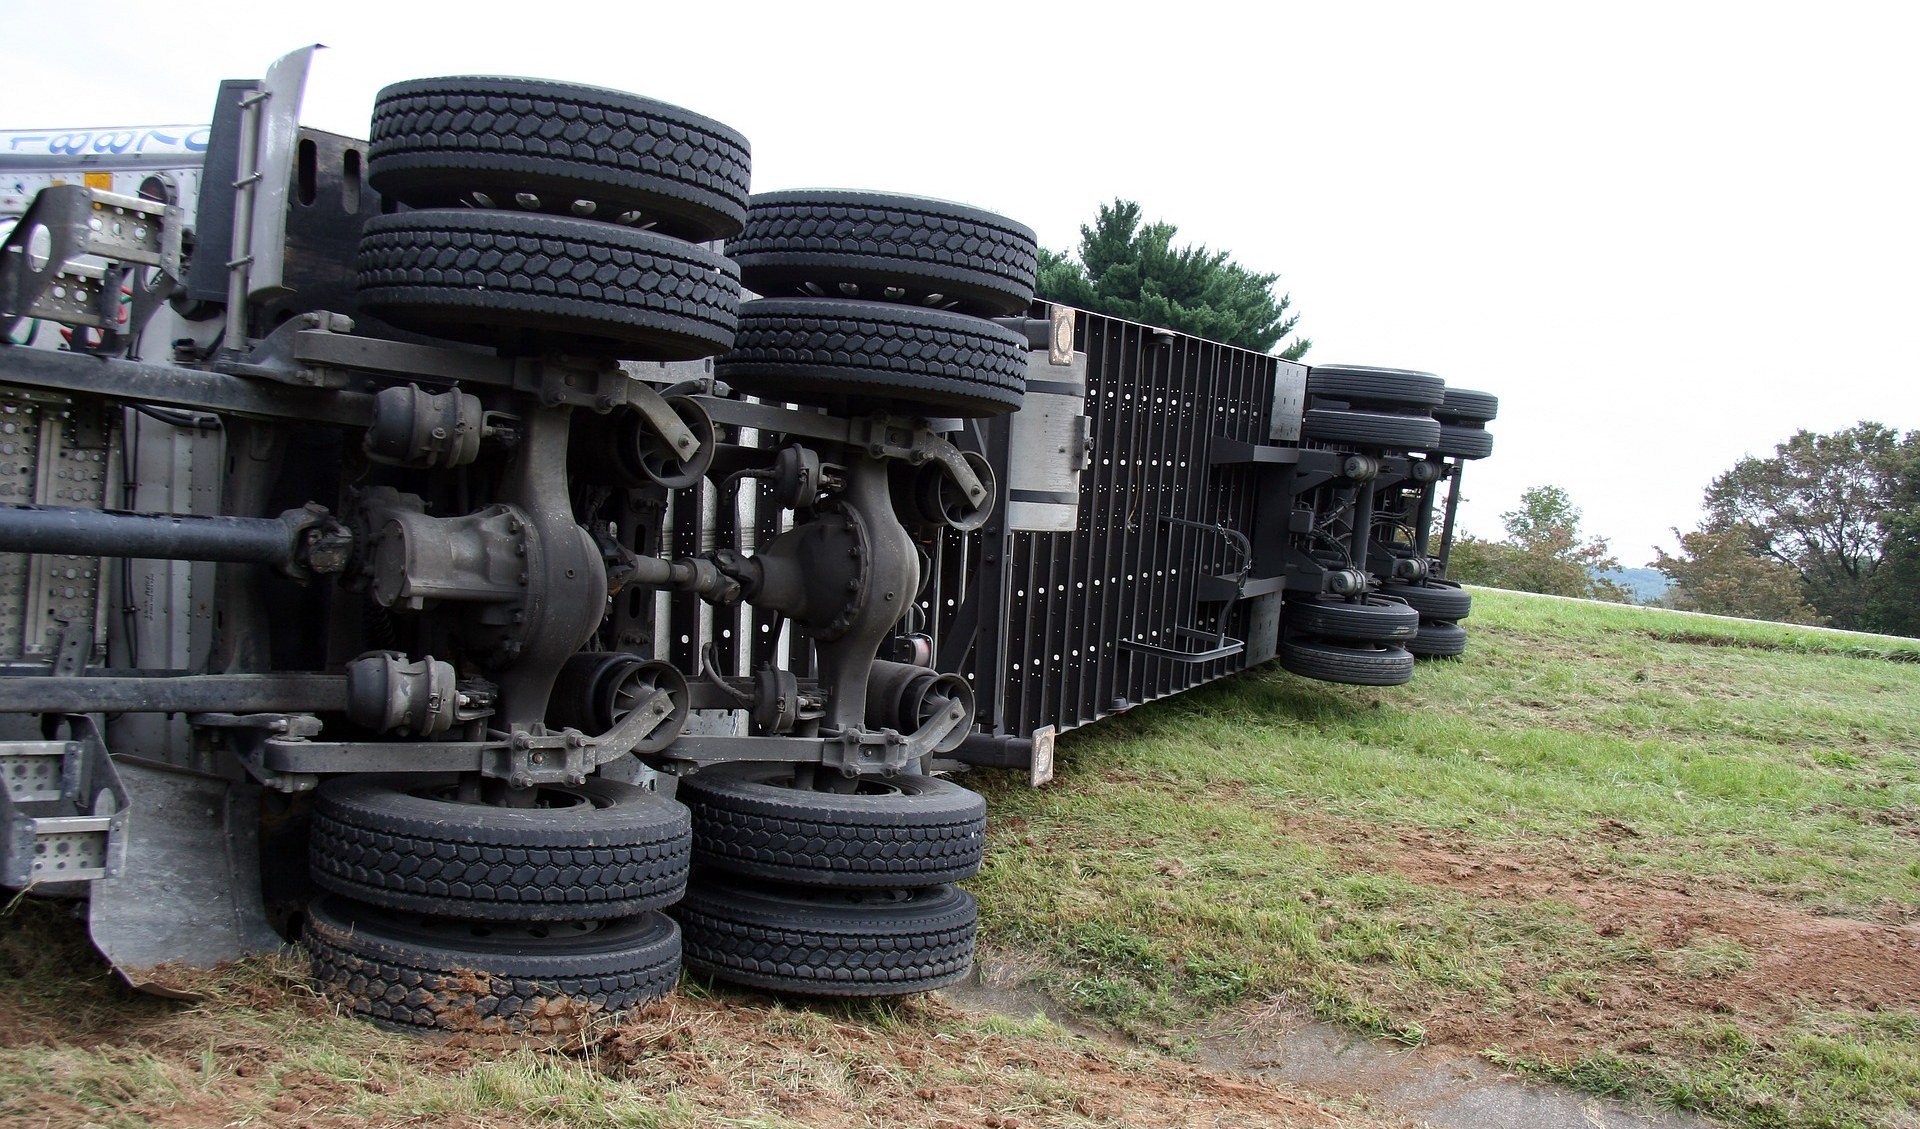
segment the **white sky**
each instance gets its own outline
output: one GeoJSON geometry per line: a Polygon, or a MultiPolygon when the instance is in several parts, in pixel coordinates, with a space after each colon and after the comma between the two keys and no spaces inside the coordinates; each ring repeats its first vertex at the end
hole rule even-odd
{"type": "Polygon", "coordinates": [[[518,74],[622,88],[719,118],[751,139],[755,190],[818,186],[895,190],[969,201],[1027,222],[1054,249],[1070,249],[1098,203],[1123,195],[1253,269],[1278,271],[1315,346],[1308,360],[1421,368],[1502,397],[1494,457],[1467,470],[1466,529],[1491,537],[1526,486],[1561,484],[1629,567],[1644,563],[1670,527],[1693,528],[1705,484],[1744,454],[1765,454],[1798,427],[1830,431],[1864,418],[1920,429],[1920,4],[1637,3],[1002,5],[759,3],[374,4],[345,0],[316,6],[98,1],[73,9],[38,0],[0,0],[0,128],[205,121],[220,77],[257,77],[281,52],[323,41],[308,87],[304,123],[359,137],[382,84],[442,73],[518,74]]]}

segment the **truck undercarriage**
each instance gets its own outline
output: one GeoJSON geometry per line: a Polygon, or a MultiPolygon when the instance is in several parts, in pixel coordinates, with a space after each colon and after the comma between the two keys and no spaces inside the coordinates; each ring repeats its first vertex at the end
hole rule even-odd
{"type": "Polygon", "coordinates": [[[134,983],[165,962],[208,963],[303,937],[322,988],[362,1016],[406,1029],[558,1030],[666,993],[683,966],[760,988],[825,995],[902,994],[949,984],[971,966],[975,908],[962,889],[984,852],[985,802],[950,777],[983,766],[1049,779],[1057,733],[1273,659],[1305,676],[1369,686],[1406,682],[1416,655],[1459,655],[1470,601],[1443,573],[1463,463],[1489,454],[1494,399],[1406,370],[1305,365],[1035,300],[1033,233],[991,212],[921,198],[825,190],[749,195],[746,139],[699,114],[618,92],[523,79],[427,78],[382,91],[366,143],[297,126],[305,54],[296,52],[259,80],[223,84],[202,159],[169,167],[84,160],[31,197],[0,257],[0,883],[85,902],[96,943],[134,983]]]}

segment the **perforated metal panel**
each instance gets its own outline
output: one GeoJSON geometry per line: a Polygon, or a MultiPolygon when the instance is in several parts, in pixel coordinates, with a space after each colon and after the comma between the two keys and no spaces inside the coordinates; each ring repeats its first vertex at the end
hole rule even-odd
{"type": "MultiPolygon", "coordinates": [[[[1243,669],[1245,651],[1197,661],[1161,652],[1207,653],[1228,648],[1208,646],[1223,630],[1228,641],[1245,639],[1246,607],[1230,597],[1247,555],[1230,530],[1242,533],[1253,526],[1254,492],[1251,468],[1211,465],[1212,446],[1220,437],[1255,444],[1267,442],[1275,398],[1275,358],[1084,312],[1078,316],[1074,347],[1088,356],[1084,412],[1090,421],[1093,457],[1079,484],[1079,525],[1069,533],[1012,532],[998,520],[976,541],[951,540],[935,590],[941,631],[975,641],[963,671],[975,680],[985,732],[1024,739],[1049,724],[1062,731],[1243,669]]],[[[985,445],[996,466],[1006,465],[1009,424],[998,420],[986,430],[985,445]]],[[[945,642],[943,661],[961,648],[945,642]]]]}
{"type": "MultiPolygon", "coordinates": [[[[77,407],[68,400],[0,389],[0,504],[34,504],[91,509],[106,507],[119,464],[113,446],[110,410],[99,406],[77,407]]],[[[99,558],[57,554],[0,554],[0,661],[42,663],[54,660],[65,637],[78,658],[94,658],[104,645],[104,625],[96,614],[104,597],[105,571],[99,558]]]]}

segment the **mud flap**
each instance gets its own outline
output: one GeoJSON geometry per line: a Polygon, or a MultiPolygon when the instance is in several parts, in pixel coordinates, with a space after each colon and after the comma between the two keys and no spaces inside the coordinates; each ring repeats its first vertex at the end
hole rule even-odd
{"type": "Polygon", "coordinates": [[[89,903],[89,926],[95,944],[134,988],[173,995],[161,966],[207,967],[250,954],[277,950],[284,942],[269,926],[264,912],[258,864],[259,789],[253,784],[122,760],[115,763],[129,797],[125,866],[118,877],[94,882],[89,903]]]}

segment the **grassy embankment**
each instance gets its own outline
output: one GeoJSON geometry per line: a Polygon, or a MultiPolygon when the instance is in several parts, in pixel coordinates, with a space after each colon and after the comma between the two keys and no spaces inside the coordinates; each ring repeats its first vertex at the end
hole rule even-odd
{"type": "Polygon", "coordinates": [[[1001,779],[992,785],[994,851],[976,889],[995,945],[1045,953],[1055,994],[1129,1031],[1173,1044],[1256,1017],[1277,998],[1383,1039],[1453,1044],[1601,1092],[1640,1095],[1754,1126],[1915,1125],[1920,1115],[1920,857],[1920,643],[1482,591],[1477,593],[1466,660],[1422,664],[1411,686],[1382,690],[1327,686],[1267,668],[1072,734],[1061,743],[1059,783],[1035,792],[1001,779]]]}
{"type": "MultiPolygon", "coordinates": [[[[1175,1055],[1113,1051],[1047,1026],[971,1017],[933,999],[886,1005],[796,1007],[686,984],[674,1001],[555,1053],[427,1046],[339,1018],[303,986],[295,956],[258,960],[193,981],[203,998],[187,1003],[130,996],[86,953],[82,934],[43,903],[14,907],[0,922],[0,1123],[46,1125],[818,1125],[1329,1125],[1336,1118],[1273,1087],[1220,1078],[1177,1060],[1194,1039],[1231,1029],[1255,1052],[1264,1022],[1297,1007],[1385,1039],[1469,1047],[1542,1076],[1706,1110],[1737,1125],[1914,1125],[1920,1118],[1920,961],[1911,919],[1920,903],[1920,667],[1920,645],[1479,592],[1466,661],[1423,664],[1412,686],[1383,690],[1327,686],[1267,668],[1067,736],[1059,782],[1038,792],[982,773],[993,804],[988,868],[973,884],[993,951],[1032,963],[1057,997],[1175,1055]]],[[[1344,1109],[1339,1124],[1375,1123],[1344,1109]]]]}
{"type": "Polygon", "coordinates": [[[342,1017],[310,990],[297,952],[251,959],[225,969],[174,977],[199,998],[185,1002],[138,995],[125,988],[92,952],[81,929],[49,903],[27,901],[0,918],[0,1125],[55,1129],[187,1129],[191,1127],[526,1129],[584,1126],[614,1129],[892,1129],[1080,1129],[1098,1126],[1265,1128],[1338,1125],[1362,1128],[1392,1124],[1353,1110],[1333,1113],[1275,1087],[1241,1082],[1147,1051],[1123,1050],[1071,1035],[1046,1021],[971,1015],[934,998],[843,1004],[786,1004],[684,980],[673,998],[617,1023],[602,1023],[556,1048],[511,1048],[431,1044],[342,1017]]]}

